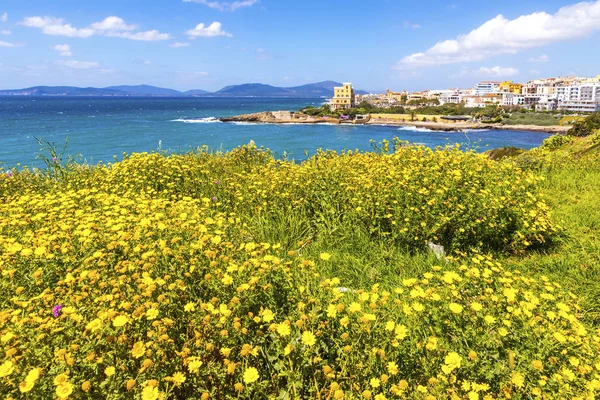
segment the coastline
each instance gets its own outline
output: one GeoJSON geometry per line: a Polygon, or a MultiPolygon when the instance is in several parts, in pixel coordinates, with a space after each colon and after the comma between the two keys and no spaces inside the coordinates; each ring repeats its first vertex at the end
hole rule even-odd
{"type": "Polygon", "coordinates": [[[566,133],[570,128],[570,126],[553,126],[519,125],[489,124],[476,122],[442,122],[400,121],[391,119],[379,118],[372,118],[368,117],[362,120],[354,121],[346,121],[338,118],[322,117],[315,117],[304,114],[295,113],[287,111],[277,111],[273,112],[263,112],[220,118],[218,119],[222,122],[239,122],[263,124],[305,124],[360,125],[401,126],[410,126],[427,129],[435,131],[456,132],[468,130],[516,130],[540,132],[549,134],[566,133]]]}

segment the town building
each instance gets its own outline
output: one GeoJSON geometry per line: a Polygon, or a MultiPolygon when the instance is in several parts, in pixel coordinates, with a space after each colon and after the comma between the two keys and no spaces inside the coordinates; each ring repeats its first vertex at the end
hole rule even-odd
{"type": "Polygon", "coordinates": [[[388,101],[390,103],[400,103],[404,101],[408,96],[407,92],[404,90],[401,92],[395,92],[391,91],[387,88],[386,91],[385,97],[388,101]]]}
{"type": "Polygon", "coordinates": [[[343,83],[343,87],[334,87],[334,96],[331,101],[330,106],[333,110],[342,109],[354,108],[356,105],[356,99],[354,90],[351,83],[343,83]]]}
{"type": "Polygon", "coordinates": [[[562,110],[578,112],[593,112],[600,111],[600,78],[597,83],[592,79],[591,81],[556,87],[556,99],[558,103],[558,109],[562,110]]]}
{"type": "Polygon", "coordinates": [[[477,96],[482,96],[493,93],[497,91],[500,85],[500,82],[492,81],[483,81],[475,85],[474,89],[475,91],[474,95],[477,96]]]}
{"type": "Polygon", "coordinates": [[[499,91],[504,92],[517,94],[521,94],[521,92],[523,85],[524,84],[514,83],[511,81],[505,81],[499,84],[499,91]]]}

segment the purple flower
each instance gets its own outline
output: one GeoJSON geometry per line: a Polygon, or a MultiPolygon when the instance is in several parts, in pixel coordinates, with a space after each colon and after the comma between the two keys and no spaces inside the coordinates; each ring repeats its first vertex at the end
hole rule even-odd
{"type": "Polygon", "coordinates": [[[62,311],[63,306],[59,304],[56,304],[52,309],[52,310],[54,317],[58,318],[60,315],[61,309],[62,311]]]}
{"type": "Polygon", "coordinates": [[[218,181],[217,179],[215,182],[216,185],[219,185],[220,183],[219,179],[218,181]]]}
{"type": "Polygon", "coordinates": [[[14,177],[13,176],[13,172],[11,171],[7,171],[6,173],[8,178],[14,177]]]}
{"type": "Polygon", "coordinates": [[[58,158],[54,157],[53,156],[52,161],[53,163],[58,164],[59,162],[58,158]]]}
{"type": "Polygon", "coordinates": [[[214,201],[218,200],[217,199],[217,198],[213,196],[211,200],[214,201]]]}

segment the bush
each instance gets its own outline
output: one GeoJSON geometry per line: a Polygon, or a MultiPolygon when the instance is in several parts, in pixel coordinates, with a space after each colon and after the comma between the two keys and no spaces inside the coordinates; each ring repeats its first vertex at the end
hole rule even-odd
{"type": "Polygon", "coordinates": [[[433,150],[394,143],[394,152],[386,154],[389,143],[383,143],[378,153],[320,153],[301,164],[274,160],[270,152],[249,145],[224,154],[200,151],[184,155],[134,154],[110,166],[70,168],[49,183],[47,175],[16,171],[0,176],[0,305],[0,334],[3,357],[0,361],[0,393],[3,397],[45,399],[53,393],[62,398],[199,399],[311,398],[458,397],[584,397],[599,388],[599,333],[582,323],[578,299],[554,283],[506,270],[492,258],[475,253],[490,248],[519,252],[550,240],[555,230],[536,187],[539,178],[514,166],[453,148],[433,150]],[[305,229],[304,235],[341,235],[349,231],[365,230],[374,241],[421,249],[429,241],[443,244],[463,255],[418,276],[407,276],[399,265],[400,283],[356,288],[332,275],[322,276],[322,270],[341,271],[347,266],[333,254],[305,257],[302,243],[258,239],[279,223],[288,237],[293,229],[305,229]]]}
{"type": "Polygon", "coordinates": [[[559,134],[556,134],[548,138],[543,141],[542,147],[551,150],[555,150],[565,145],[573,142],[573,137],[559,134]]]}
{"type": "Polygon", "coordinates": [[[580,137],[584,137],[593,134],[595,130],[600,129],[600,112],[596,112],[587,117],[584,121],[579,120],[574,123],[572,128],[568,132],[568,134],[573,136],[580,137]]]}

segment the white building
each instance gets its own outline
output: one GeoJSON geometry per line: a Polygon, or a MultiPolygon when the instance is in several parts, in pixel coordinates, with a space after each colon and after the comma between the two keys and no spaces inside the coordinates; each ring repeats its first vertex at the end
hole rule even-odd
{"type": "Polygon", "coordinates": [[[557,87],[555,97],[558,102],[558,109],[579,112],[593,112],[600,111],[600,82],[595,82],[591,80],[586,83],[580,83],[557,87]]]}
{"type": "Polygon", "coordinates": [[[483,81],[477,84],[476,84],[474,88],[475,92],[474,94],[477,96],[482,96],[493,93],[499,90],[499,85],[500,87],[501,82],[489,81],[483,81]]]}

